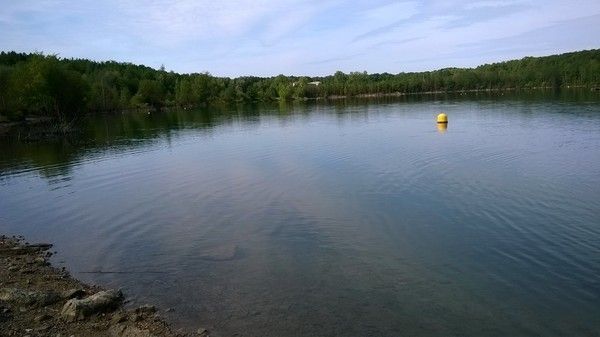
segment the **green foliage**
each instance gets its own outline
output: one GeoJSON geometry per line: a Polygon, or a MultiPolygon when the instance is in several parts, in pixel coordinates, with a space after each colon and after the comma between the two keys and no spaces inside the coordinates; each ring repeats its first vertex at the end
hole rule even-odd
{"type": "Polygon", "coordinates": [[[44,57],[40,55],[34,55],[23,62],[16,63],[11,70],[8,81],[3,80],[2,91],[1,95],[9,112],[13,117],[33,113],[49,115],[59,118],[74,115],[83,110],[87,92],[87,85],[82,79],[81,75],[77,72],[69,69],[55,57],[44,57]]]}
{"type": "Polygon", "coordinates": [[[6,115],[9,113],[8,100],[9,81],[11,77],[12,68],[4,65],[0,65],[0,114],[6,115]]]}
{"type": "Polygon", "coordinates": [[[163,66],[158,70],[128,63],[100,62],[78,59],[62,59],[55,56],[9,52],[0,52],[0,114],[15,119],[31,114],[53,116],[61,118],[91,111],[106,111],[146,106],[158,108],[168,105],[191,106],[230,102],[252,102],[278,100],[284,102],[288,100],[338,96],[352,96],[376,94],[404,94],[425,92],[503,89],[511,88],[522,89],[541,87],[600,86],[600,50],[590,50],[545,57],[528,57],[518,60],[484,65],[470,69],[450,68],[426,72],[390,74],[368,74],[364,72],[352,72],[348,74],[338,71],[334,75],[322,77],[297,77],[280,75],[268,78],[252,77],[226,78],[216,77],[206,73],[182,74],[167,72],[163,66]]]}
{"type": "Polygon", "coordinates": [[[158,80],[153,80],[145,79],[140,81],[137,94],[135,95],[134,100],[139,104],[147,104],[152,106],[157,107],[161,106],[164,98],[164,93],[162,85],[158,80]]]}

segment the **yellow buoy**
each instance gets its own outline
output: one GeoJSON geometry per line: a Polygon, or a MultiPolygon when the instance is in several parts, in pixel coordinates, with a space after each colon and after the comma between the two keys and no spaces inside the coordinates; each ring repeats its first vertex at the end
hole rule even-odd
{"type": "Polygon", "coordinates": [[[444,113],[439,113],[437,117],[437,123],[444,123],[444,124],[448,123],[448,119],[446,114],[444,113]]]}

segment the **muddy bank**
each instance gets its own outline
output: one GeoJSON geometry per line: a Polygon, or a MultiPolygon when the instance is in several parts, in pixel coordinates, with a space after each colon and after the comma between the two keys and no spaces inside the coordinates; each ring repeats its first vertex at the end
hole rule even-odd
{"type": "Polygon", "coordinates": [[[111,336],[115,337],[168,336],[209,336],[209,332],[201,328],[195,333],[175,330],[161,318],[161,310],[149,305],[126,310],[123,305],[127,302],[127,298],[118,290],[108,290],[85,284],[71,277],[66,270],[53,268],[47,260],[53,254],[49,251],[52,246],[48,244],[28,244],[21,238],[0,236],[0,336],[46,336],[50,337],[65,336],[111,336]]]}

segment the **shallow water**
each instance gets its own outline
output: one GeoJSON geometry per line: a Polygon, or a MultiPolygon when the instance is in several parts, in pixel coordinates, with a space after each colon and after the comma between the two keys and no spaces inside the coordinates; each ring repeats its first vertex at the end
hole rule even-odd
{"type": "Polygon", "coordinates": [[[600,335],[600,95],[591,93],[572,96],[549,94],[518,96],[423,97],[400,100],[286,105],[89,117],[80,136],[66,140],[35,143],[0,141],[0,232],[25,235],[29,240],[54,242],[59,253],[53,262],[67,266],[77,278],[109,287],[121,287],[140,304],[150,302],[175,311],[166,314],[180,327],[207,327],[218,336],[435,336],[600,335]],[[433,118],[442,110],[451,118],[447,130],[438,129],[433,118]]]}

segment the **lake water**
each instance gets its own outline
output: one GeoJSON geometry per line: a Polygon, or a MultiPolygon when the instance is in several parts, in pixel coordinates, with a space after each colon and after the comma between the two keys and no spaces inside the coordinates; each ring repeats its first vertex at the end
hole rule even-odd
{"type": "Polygon", "coordinates": [[[216,336],[520,336],[600,336],[600,94],[589,92],[575,95],[553,93],[427,97],[375,101],[296,104],[158,113],[133,113],[88,117],[79,136],[68,139],[33,143],[0,140],[0,233],[23,234],[31,241],[53,242],[58,253],[52,262],[68,267],[77,278],[109,287],[121,287],[138,304],[151,303],[174,310],[164,314],[179,327],[207,327],[216,336]],[[450,122],[446,130],[437,127],[434,116],[441,111],[448,113],[450,122]]]}

